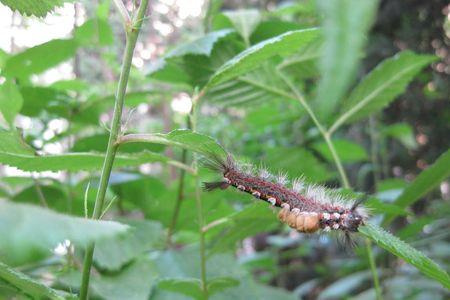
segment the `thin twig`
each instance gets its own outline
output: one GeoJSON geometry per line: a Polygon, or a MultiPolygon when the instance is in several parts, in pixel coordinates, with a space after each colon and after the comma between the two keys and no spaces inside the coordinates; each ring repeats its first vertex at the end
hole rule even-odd
{"type": "Polygon", "coordinates": [[[202,228],[202,231],[205,233],[209,230],[213,228],[229,221],[231,219],[224,217],[226,218],[221,218],[214,221],[206,225],[202,228]]]}
{"type": "Polygon", "coordinates": [[[48,204],[45,198],[45,195],[44,195],[39,182],[34,176],[33,178],[35,189],[41,204],[43,207],[48,208],[48,204]]]}
{"type": "Polygon", "coordinates": [[[88,218],[89,217],[88,208],[88,194],[90,186],[90,182],[88,182],[84,195],[84,214],[85,218],[88,218]]]}
{"type": "Polygon", "coordinates": [[[116,196],[112,198],[110,202],[109,202],[99,218],[99,219],[103,219],[103,217],[109,209],[113,203],[118,197],[116,196]]]}
{"type": "Polygon", "coordinates": [[[129,14],[122,0],[113,0],[114,3],[122,18],[124,25],[125,26],[129,26],[127,25],[131,24],[131,19],[129,14]]]}

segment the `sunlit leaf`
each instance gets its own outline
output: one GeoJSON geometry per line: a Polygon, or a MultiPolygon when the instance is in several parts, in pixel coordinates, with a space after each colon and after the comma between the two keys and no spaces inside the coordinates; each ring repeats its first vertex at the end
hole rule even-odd
{"type": "Polygon", "coordinates": [[[207,87],[211,87],[236,77],[257,68],[268,59],[277,55],[284,56],[295,53],[301,47],[315,40],[319,35],[319,29],[306,29],[304,30],[300,30],[288,32],[273,38],[266,40],[255,45],[242,52],[221,66],[211,78],[207,87]]]}

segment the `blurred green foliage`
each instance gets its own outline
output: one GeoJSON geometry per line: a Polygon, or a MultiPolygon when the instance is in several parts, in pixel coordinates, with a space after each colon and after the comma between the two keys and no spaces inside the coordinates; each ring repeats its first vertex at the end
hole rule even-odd
{"type": "MultiPolygon", "coordinates": [[[[117,13],[109,8],[109,0],[85,4],[87,20],[73,31],[72,38],[53,40],[15,53],[0,52],[0,174],[0,298],[39,298],[62,299],[74,297],[80,288],[81,270],[85,245],[96,240],[90,294],[92,299],[205,299],[205,289],[210,299],[387,299],[445,299],[449,296],[450,279],[447,272],[450,258],[449,221],[449,82],[448,61],[437,49],[449,42],[443,26],[448,15],[432,15],[444,10],[444,1],[430,1],[405,12],[400,1],[369,1],[349,0],[327,1],[250,1],[234,7],[233,1],[207,1],[201,30],[180,29],[178,39],[165,41],[165,54],[132,69],[125,104],[121,140],[128,142],[120,145],[106,196],[105,222],[84,219],[92,213],[107,141],[123,39],[117,13]],[[224,148],[242,161],[265,166],[274,173],[285,172],[292,178],[303,176],[313,183],[324,184],[356,197],[366,194],[372,222],[357,235],[358,247],[347,252],[329,235],[302,235],[283,227],[268,206],[232,190],[203,193],[199,184],[217,176],[199,166],[200,155],[225,154],[224,148]],[[43,85],[32,79],[71,59],[76,78],[43,85]],[[179,97],[192,101],[193,108],[189,115],[169,109],[179,97]],[[26,172],[24,176],[8,173],[12,166],[26,172]],[[381,294],[377,294],[373,273],[378,273],[381,294]],[[367,253],[364,236],[375,242],[367,253]],[[203,262],[206,268],[206,282],[201,275],[203,262]],[[57,144],[60,153],[48,151],[57,144]]],[[[44,16],[65,1],[0,1],[25,15],[44,16]]],[[[144,28],[152,23],[145,19],[144,28]]]]}

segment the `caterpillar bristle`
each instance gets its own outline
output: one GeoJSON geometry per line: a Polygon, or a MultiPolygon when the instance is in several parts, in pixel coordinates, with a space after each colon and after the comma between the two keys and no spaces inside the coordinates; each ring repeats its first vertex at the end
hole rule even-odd
{"type": "Polygon", "coordinates": [[[287,174],[282,173],[278,173],[280,174],[276,177],[276,182],[281,185],[286,186],[289,182],[288,177],[287,179],[287,174]]]}
{"type": "Polygon", "coordinates": [[[266,180],[270,180],[272,177],[272,175],[267,169],[263,168],[259,170],[258,176],[263,179],[266,180]]]}
{"type": "Polygon", "coordinates": [[[305,185],[305,184],[302,178],[296,178],[292,183],[292,188],[294,192],[299,193],[304,191],[305,185]]]}

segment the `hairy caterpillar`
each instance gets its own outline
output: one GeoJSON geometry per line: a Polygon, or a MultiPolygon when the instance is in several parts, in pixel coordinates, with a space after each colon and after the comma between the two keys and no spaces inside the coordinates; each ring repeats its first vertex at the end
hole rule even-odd
{"type": "Polygon", "coordinates": [[[246,170],[238,165],[229,154],[225,160],[218,156],[212,155],[211,158],[206,159],[204,163],[205,167],[222,174],[224,179],[214,182],[204,182],[204,189],[210,191],[218,188],[225,189],[232,186],[243,192],[248,193],[281,209],[278,215],[280,221],[301,232],[312,233],[322,230],[326,232],[333,230],[343,231],[349,241],[349,232],[357,232],[359,227],[363,224],[369,216],[360,201],[348,201],[341,196],[321,186],[308,184],[302,179],[296,179],[289,186],[289,180],[283,175],[274,177],[266,169],[255,170],[246,170]]]}

